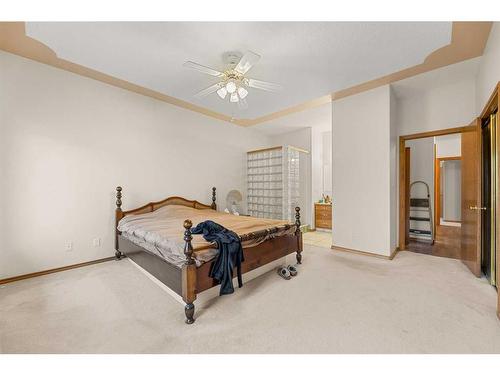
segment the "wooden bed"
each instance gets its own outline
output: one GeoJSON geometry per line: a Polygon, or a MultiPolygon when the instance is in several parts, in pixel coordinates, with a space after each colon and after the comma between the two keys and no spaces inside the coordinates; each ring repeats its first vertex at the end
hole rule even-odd
{"type": "MultiPolygon", "coordinates": [[[[181,296],[185,304],[186,324],[194,323],[194,302],[199,293],[215,286],[219,283],[208,275],[214,260],[204,263],[198,267],[195,263],[195,251],[191,243],[192,239],[191,228],[193,224],[187,217],[184,223],[184,252],[186,259],[184,265],[180,268],[151,253],[124,237],[118,229],[118,222],[127,215],[151,212],[168,205],[180,205],[202,210],[216,210],[216,187],[212,188],[212,205],[207,205],[180,197],[170,197],[157,202],[151,202],[138,208],[125,211],[121,210],[122,202],[122,187],[116,187],[115,233],[115,254],[117,261],[126,256],[155,277],[176,293],[181,296]]],[[[249,240],[257,240],[267,238],[263,243],[247,248],[243,247],[245,261],[242,264],[242,274],[246,273],[292,253],[296,253],[297,262],[301,264],[303,247],[300,226],[300,208],[296,206],[295,223],[261,230],[239,236],[242,241],[249,240]],[[295,227],[291,234],[278,235],[280,231],[289,231],[294,225],[295,227]]],[[[215,249],[216,244],[212,244],[215,249]]]]}

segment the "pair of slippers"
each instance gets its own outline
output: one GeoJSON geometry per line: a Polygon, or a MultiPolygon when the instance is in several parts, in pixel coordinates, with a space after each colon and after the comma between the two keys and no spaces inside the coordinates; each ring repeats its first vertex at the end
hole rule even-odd
{"type": "Polygon", "coordinates": [[[298,271],[296,267],[292,265],[289,265],[285,267],[280,267],[277,272],[282,277],[287,280],[291,279],[292,276],[296,276],[298,271]]]}

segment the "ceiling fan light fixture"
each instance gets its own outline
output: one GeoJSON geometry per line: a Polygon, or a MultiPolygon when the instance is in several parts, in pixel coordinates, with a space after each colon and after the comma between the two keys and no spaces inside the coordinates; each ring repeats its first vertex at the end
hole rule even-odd
{"type": "Polygon", "coordinates": [[[237,88],[236,84],[232,81],[228,81],[230,82],[227,82],[226,87],[227,92],[231,94],[235,93],[237,88]]]}
{"type": "Polygon", "coordinates": [[[244,99],[248,94],[248,90],[247,90],[243,87],[239,87],[237,90],[238,94],[241,99],[244,99]]]}
{"type": "Polygon", "coordinates": [[[218,91],[217,89],[217,93],[221,99],[225,99],[226,96],[228,92],[226,88],[225,87],[221,87],[218,91]]]}
{"type": "Polygon", "coordinates": [[[233,92],[230,97],[230,102],[235,103],[237,103],[239,100],[238,94],[235,92],[233,92]]]}
{"type": "Polygon", "coordinates": [[[246,77],[245,75],[259,60],[261,56],[252,51],[248,51],[243,55],[238,52],[228,52],[224,54],[224,60],[226,64],[225,70],[221,71],[190,61],[185,61],[184,66],[205,74],[220,78],[218,82],[200,91],[193,96],[197,99],[201,99],[216,92],[219,97],[223,100],[228,97],[230,103],[237,104],[238,109],[247,109],[248,105],[245,99],[249,93],[248,87],[255,89],[273,92],[279,91],[282,87],[277,84],[246,77]]]}

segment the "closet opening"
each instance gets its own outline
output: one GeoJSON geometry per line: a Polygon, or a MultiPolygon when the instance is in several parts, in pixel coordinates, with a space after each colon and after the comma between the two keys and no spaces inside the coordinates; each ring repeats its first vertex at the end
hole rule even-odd
{"type": "Polygon", "coordinates": [[[489,116],[483,119],[481,123],[482,159],[481,171],[483,184],[482,185],[481,224],[482,249],[481,256],[481,270],[491,285],[497,285],[496,270],[496,216],[494,212],[496,206],[497,194],[497,178],[496,174],[497,166],[497,130],[496,117],[497,113],[496,111],[489,116]]]}

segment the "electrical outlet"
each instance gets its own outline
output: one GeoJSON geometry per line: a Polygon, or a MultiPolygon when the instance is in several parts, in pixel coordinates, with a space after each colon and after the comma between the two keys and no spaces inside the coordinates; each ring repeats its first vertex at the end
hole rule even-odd
{"type": "Polygon", "coordinates": [[[70,240],[69,242],[66,242],[65,245],[65,250],[68,251],[68,252],[73,250],[73,244],[70,240]]]}
{"type": "Polygon", "coordinates": [[[101,245],[101,238],[94,238],[93,241],[93,246],[96,247],[100,247],[101,245]]]}

